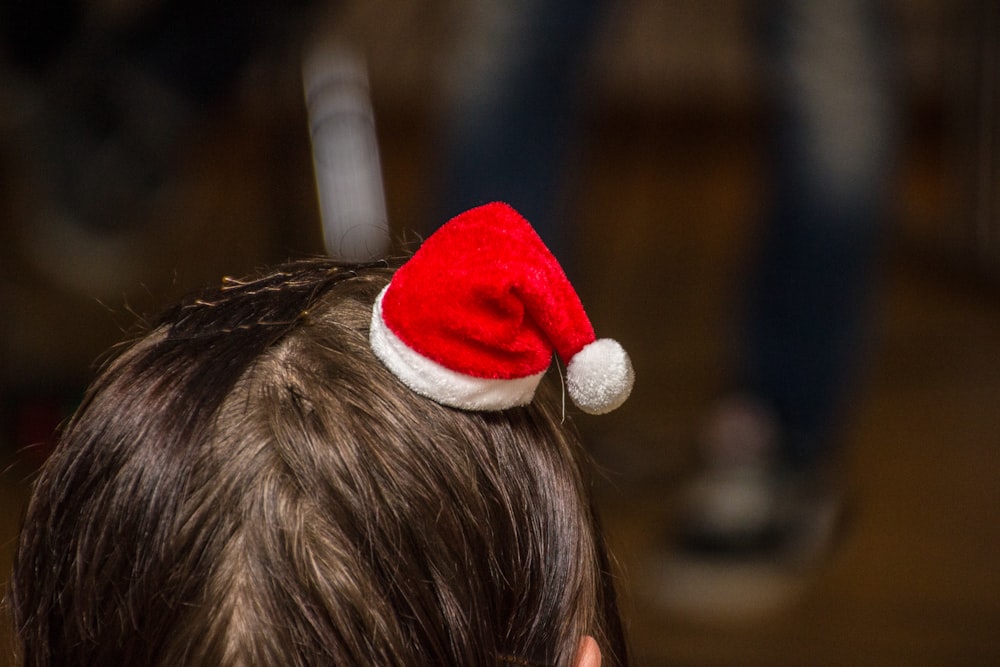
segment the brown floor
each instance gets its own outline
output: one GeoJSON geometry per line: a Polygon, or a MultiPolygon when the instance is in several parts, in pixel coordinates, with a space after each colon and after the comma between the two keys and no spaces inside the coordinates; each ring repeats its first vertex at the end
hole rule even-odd
{"type": "MultiPolygon", "coordinates": [[[[906,165],[900,221],[878,294],[877,334],[864,388],[857,393],[845,449],[845,479],[853,508],[840,545],[792,604],[768,616],[719,620],[673,615],[649,602],[643,570],[675,504],[679,481],[690,465],[692,436],[702,411],[721,381],[722,351],[732,296],[759,206],[755,125],[749,121],[695,121],[688,114],[663,124],[601,122],[584,163],[575,214],[579,227],[579,286],[599,330],[619,338],[633,355],[639,377],[633,399],[613,417],[581,420],[581,429],[607,473],[597,492],[623,573],[624,598],[638,665],[725,665],[998,665],[1000,658],[1000,452],[996,430],[1000,392],[1000,292],[932,262],[905,241],[912,219],[941,216],[931,184],[938,164],[914,153],[906,165]]],[[[175,240],[160,265],[180,267],[142,295],[127,295],[137,309],[169,297],[185,285],[313,247],[314,237],[294,225],[315,215],[299,119],[273,127],[273,119],[252,118],[215,136],[192,158],[179,203],[188,240],[175,240]],[[236,249],[216,262],[204,246],[236,249]],[[283,236],[290,220],[295,242],[283,236]],[[233,230],[232,219],[241,218],[244,228],[233,230]],[[210,231],[212,244],[196,241],[210,231]],[[252,132],[266,121],[270,132],[252,132]]],[[[404,118],[383,123],[383,150],[392,219],[413,220],[427,203],[426,180],[431,143],[404,118]]],[[[0,482],[0,568],[6,572],[28,473],[23,465],[4,465],[0,482]]],[[[25,304],[37,288],[11,279],[3,285],[25,304]]],[[[75,305],[83,313],[102,312],[89,300],[75,305]]]]}

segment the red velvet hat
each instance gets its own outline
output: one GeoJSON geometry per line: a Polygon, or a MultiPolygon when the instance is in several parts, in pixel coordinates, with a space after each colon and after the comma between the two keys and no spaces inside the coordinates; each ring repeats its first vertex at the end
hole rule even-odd
{"type": "Polygon", "coordinates": [[[370,340],[375,354],[412,390],[447,406],[471,410],[500,410],[529,403],[555,352],[567,368],[567,388],[572,401],[583,411],[597,415],[616,409],[627,399],[635,379],[629,356],[615,340],[597,338],[578,297],[559,264],[527,221],[506,203],[492,203],[466,211],[438,229],[396,273],[374,304],[370,340]]]}

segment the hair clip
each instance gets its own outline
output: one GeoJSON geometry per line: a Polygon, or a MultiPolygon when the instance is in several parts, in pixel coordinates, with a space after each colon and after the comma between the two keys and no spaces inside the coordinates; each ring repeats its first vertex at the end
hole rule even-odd
{"type": "Polygon", "coordinates": [[[501,410],[529,403],[555,352],[566,367],[567,389],[572,400],[582,411],[597,415],[616,409],[628,398],[635,380],[630,358],[620,344],[611,339],[597,339],[579,298],[559,264],[527,221],[506,203],[491,203],[466,211],[439,228],[396,273],[374,303],[370,336],[372,349],[382,362],[413,391],[448,406],[469,410],[501,410]]]}

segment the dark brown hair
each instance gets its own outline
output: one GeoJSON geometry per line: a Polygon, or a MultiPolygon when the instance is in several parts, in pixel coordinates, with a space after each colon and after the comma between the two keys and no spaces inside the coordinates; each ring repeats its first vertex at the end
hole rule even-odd
{"type": "Polygon", "coordinates": [[[596,636],[608,667],[627,663],[605,548],[588,497],[580,444],[561,419],[557,391],[544,383],[532,405],[500,412],[465,412],[447,408],[409,392],[372,354],[367,339],[372,302],[392,274],[386,267],[344,267],[311,260],[250,280],[231,280],[177,307],[102,370],[41,473],[29,504],[17,552],[11,599],[23,665],[496,665],[509,660],[568,666],[583,633],[596,636]]]}

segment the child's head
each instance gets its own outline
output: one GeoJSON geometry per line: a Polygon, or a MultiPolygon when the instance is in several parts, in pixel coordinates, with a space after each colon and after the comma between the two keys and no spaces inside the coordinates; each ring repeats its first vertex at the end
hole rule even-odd
{"type": "Polygon", "coordinates": [[[121,353],[98,377],[41,474],[27,511],[12,584],[12,604],[25,663],[89,665],[571,665],[582,637],[595,636],[606,665],[625,664],[624,647],[604,545],[588,500],[578,441],[562,423],[559,391],[544,383],[527,406],[487,411],[453,409],[414,393],[373,352],[369,339],[373,304],[394,273],[383,267],[342,268],[328,261],[292,265],[252,280],[231,281],[171,310],[145,337],[121,353]]]}

